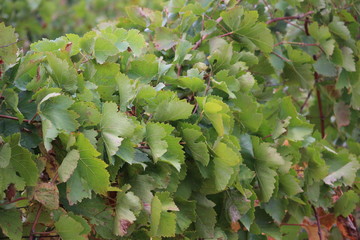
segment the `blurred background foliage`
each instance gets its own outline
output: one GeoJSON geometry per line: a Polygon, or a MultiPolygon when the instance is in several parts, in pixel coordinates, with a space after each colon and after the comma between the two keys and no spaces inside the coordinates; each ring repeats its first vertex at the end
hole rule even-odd
{"type": "Polygon", "coordinates": [[[68,33],[75,33],[81,35],[89,31],[98,24],[107,20],[114,20],[126,15],[125,6],[137,5],[156,10],[162,10],[165,0],[120,0],[50,0],[2,0],[0,6],[0,22],[5,22],[5,24],[15,27],[23,46],[27,47],[31,43],[42,39],[43,38],[54,39],[68,33]]]}

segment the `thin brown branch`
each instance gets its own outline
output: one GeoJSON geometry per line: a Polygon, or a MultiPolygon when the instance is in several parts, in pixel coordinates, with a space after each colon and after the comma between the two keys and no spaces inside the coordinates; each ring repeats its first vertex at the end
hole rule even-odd
{"type": "Polygon", "coordinates": [[[38,113],[37,113],[30,119],[29,124],[33,123],[35,119],[38,115],[38,113]]]}
{"type": "Polygon", "coordinates": [[[302,224],[296,224],[284,223],[279,224],[282,226],[296,226],[303,227],[306,225],[302,224]]]}
{"type": "Polygon", "coordinates": [[[304,108],[307,104],[311,96],[313,89],[311,89],[308,94],[305,100],[300,109],[300,114],[302,112],[304,108]]]}
{"type": "MultiPolygon", "coordinates": [[[[0,118],[9,119],[13,120],[17,120],[18,122],[19,118],[11,116],[5,115],[0,114],[0,118]]],[[[31,123],[30,122],[30,120],[24,119],[23,122],[31,123]]]]}
{"type": "MultiPolygon", "coordinates": [[[[200,38],[201,39],[197,41],[192,49],[193,50],[195,50],[200,47],[201,43],[210,35],[208,34],[206,34],[200,38]]],[[[222,21],[222,17],[220,17],[215,21],[218,23],[220,23],[222,21]]]]}
{"type": "Polygon", "coordinates": [[[40,205],[36,214],[31,230],[29,238],[29,240],[34,240],[35,236],[34,235],[35,231],[36,233],[35,229],[36,231],[36,226],[39,220],[43,207],[43,205],[40,205]]]}
{"type": "Polygon", "coordinates": [[[311,43],[295,42],[286,41],[282,41],[277,43],[274,45],[274,47],[285,44],[297,45],[302,46],[314,46],[319,47],[319,44],[315,43],[311,43]]]}
{"type": "MultiPolygon", "coordinates": [[[[40,205],[38,209],[37,213],[32,226],[29,238],[31,240],[35,240],[33,239],[37,237],[33,235],[36,235],[36,226],[39,220],[41,213],[43,209],[43,205],[40,205]]],[[[56,181],[58,177],[58,172],[56,172],[51,182],[51,184],[55,184],[56,181]]]]}
{"type": "Polygon", "coordinates": [[[285,23],[286,21],[286,23],[295,27],[299,29],[304,32],[306,31],[300,26],[291,22],[292,21],[284,20],[285,23]]]}
{"type": "Polygon", "coordinates": [[[314,13],[314,11],[309,11],[309,12],[302,14],[301,14],[294,16],[290,16],[274,18],[267,21],[266,24],[270,24],[274,22],[286,20],[290,20],[295,19],[299,20],[304,18],[314,13]]]}
{"type": "Polygon", "coordinates": [[[182,68],[180,64],[177,64],[177,76],[180,77],[182,68]]]}
{"type": "Polygon", "coordinates": [[[11,204],[19,201],[29,199],[25,197],[20,197],[22,198],[18,198],[8,202],[0,203],[0,206],[11,204]]]}
{"type": "MultiPolygon", "coordinates": [[[[317,87],[316,91],[317,95],[318,108],[319,112],[320,124],[321,131],[321,135],[324,140],[325,136],[325,118],[323,113],[322,102],[320,91],[318,87],[317,87]]],[[[315,74],[317,74],[316,71],[315,74]]]]}
{"type": "Polygon", "coordinates": [[[318,230],[319,240],[323,240],[322,234],[320,220],[316,209],[312,204],[312,208],[314,212],[316,221],[317,223],[318,230]]]}
{"type": "Polygon", "coordinates": [[[234,34],[233,33],[233,32],[230,32],[217,36],[221,38],[227,36],[234,34]]]}
{"type": "Polygon", "coordinates": [[[262,140],[264,140],[270,137],[272,137],[272,134],[268,135],[262,138],[262,140]]]}
{"type": "MultiPolygon", "coordinates": [[[[325,50],[322,48],[320,44],[316,43],[311,43],[295,42],[286,41],[282,41],[277,43],[272,47],[276,47],[280,45],[287,44],[296,45],[305,47],[307,46],[311,46],[318,47],[322,52],[326,54],[325,50]]],[[[306,30],[305,31],[306,33],[306,30]]]]}
{"type": "Polygon", "coordinates": [[[270,53],[276,56],[284,61],[288,62],[292,62],[292,61],[280,55],[275,52],[272,52],[270,53]]]}
{"type": "Polygon", "coordinates": [[[6,45],[0,46],[0,48],[5,48],[15,44],[19,42],[17,41],[6,45]]]}
{"type": "Polygon", "coordinates": [[[307,36],[310,36],[309,29],[308,30],[309,19],[307,16],[305,19],[304,26],[305,32],[307,36]]]}

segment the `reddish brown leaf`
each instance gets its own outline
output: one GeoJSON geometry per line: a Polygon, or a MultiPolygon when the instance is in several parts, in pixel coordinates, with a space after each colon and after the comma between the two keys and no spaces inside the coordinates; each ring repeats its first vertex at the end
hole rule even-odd
{"type": "Polygon", "coordinates": [[[317,210],[319,218],[321,225],[327,229],[329,232],[333,226],[336,222],[336,218],[334,214],[330,213],[326,213],[322,208],[318,208],[317,210]]]}
{"type": "Polygon", "coordinates": [[[6,192],[6,199],[10,202],[16,194],[16,189],[14,184],[10,184],[7,189],[6,192]]]}
{"type": "Polygon", "coordinates": [[[71,42],[69,43],[65,46],[65,51],[70,52],[72,48],[72,43],[71,42]]]}
{"type": "MultiPolygon", "coordinates": [[[[303,221],[302,226],[306,231],[308,235],[308,240],[320,240],[319,234],[318,231],[318,227],[316,223],[317,222],[310,221],[309,219],[305,218],[303,221]]],[[[328,233],[329,232],[325,230],[327,229],[321,228],[321,231],[323,240],[327,239],[328,233]]]]}
{"type": "Polygon", "coordinates": [[[231,222],[231,228],[233,232],[238,232],[241,228],[241,227],[238,221],[234,222],[231,222]]]}
{"type": "Polygon", "coordinates": [[[340,216],[337,217],[337,225],[340,231],[343,236],[344,237],[350,240],[356,240],[360,238],[359,232],[358,232],[353,215],[350,215],[347,217],[346,218],[340,215],[340,216]]]}

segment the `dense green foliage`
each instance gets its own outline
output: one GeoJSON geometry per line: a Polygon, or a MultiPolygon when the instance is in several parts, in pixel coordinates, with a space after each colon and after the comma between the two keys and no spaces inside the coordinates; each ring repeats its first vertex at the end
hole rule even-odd
{"type": "Polygon", "coordinates": [[[84,239],[337,239],[356,239],[358,234],[353,213],[359,203],[360,135],[360,77],[359,4],[351,1],[244,1],[195,1],[175,0],[167,3],[153,2],[153,9],[131,6],[120,6],[120,1],[82,1],[72,4],[65,1],[55,5],[49,1],[5,1],[0,13],[5,22],[0,24],[0,225],[3,235],[15,240],[28,236],[32,239],[47,236],[60,237],[65,240],[84,239]],[[58,31],[68,33],[53,40],[44,39],[32,42],[26,54],[17,48],[22,46],[11,24],[15,23],[20,36],[38,39],[44,32],[25,26],[35,20],[29,12],[36,12],[51,30],[46,34],[53,39],[58,31]],[[110,20],[81,35],[74,34],[84,32],[99,20],[90,19],[97,11],[110,20]],[[99,4],[110,11],[108,15],[100,10],[84,12],[82,4],[99,4]],[[68,18],[55,18],[67,3],[71,6],[68,18]],[[126,17],[110,19],[118,13],[114,3],[126,17]],[[11,15],[9,10],[15,6],[20,8],[11,15]]]}

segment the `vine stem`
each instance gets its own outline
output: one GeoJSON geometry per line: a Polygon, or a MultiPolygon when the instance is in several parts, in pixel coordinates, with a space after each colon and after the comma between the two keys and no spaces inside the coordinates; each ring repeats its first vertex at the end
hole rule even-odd
{"type": "Polygon", "coordinates": [[[298,226],[303,227],[306,225],[302,224],[296,224],[284,223],[279,224],[282,226],[298,226]]]}
{"type": "Polygon", "coordinates": [[[17,41],[6,45],[0,46],[0,48],[5,48],[15,44],[19,42],[17,41]]]}
{"type": "MultiPolygon", "coordinates": [[[[0,114],[0,118],[8,119],[15,120],[19,120],[19,118],[11,116],[5,115],[0,114]]],[[[24,119],[23,122],[31,123],[30,122],[30,120],[24,119]]]]}
{"type": "Polygon", "coordinates": [[[221,38],[227,36],[234,34],[233,33],[233,32],[230,32],[217,36],[221,38]]]}
{"type": "Polygon", "coordinates": [[[24,197],[20,197],[22,198],[18,198],[8,202],[0,203],[0,206],[11,204],[22,200],[26,200],[28,198],[24,197]]]}
{"type": "Polygon", "coordinates": [[[317,224],[318,230],[319,240],[323,240],[322,235],[320,221],[316,208],[312,205],[311,205],[314,212],[317,224]]]}
{"type": "MultiPolygon", "coordinates": [[[[201,43],[210,35],[208,34],[206,34],[199,39],[201,40],[198,40],[192,49],[193,50],[195,50],[200,47],[201,43]]],[[[215,21],[218,23],[220,23],[221,22],[223,18],[221,17],[220,17],[215,21]]]]}
{"type": "MultiPolygon", "coordinates": [[[[320,78],[318,72],[314,71],[314,75],[317,99],[319,113],[320,123],[321,135],[324,140],[325,137],[325,119],[323,111],[321,95],[320,90],[318,85],[320,78]]],[[[307,16],[304,23],[304,26],[305,32],[307,36],[310,36],[310,34],[308,26],[309,22],[309,18],[307,16]]],[[[323,53],[325,53],[324,49],[319,45],[318,46],[323,53]]],[[[317,56],[315,55],[313,55],[313,59],[316,61],[317,60],[317,56]]],[[[321,235],[320,237],[321,231],[321,229],[318,230],[320,231],[319,234],[320,240],[322,240],[321,235]]],[[[318,214],[316,213],[315,213],[316,215],[318,214]]]]}
{"type": "Polygon", "coordinates": [[[309,11],[309,12],[302,14],[294,16],[290,16],[274,18],[267,21],[266,24],[270,24],[274,22],[286,20],[291,20],[296,19],[298,20],[308,16],[309,15],[313,14],[315,12],[313,11],[309,11]]]}
{"type": "Polygon", "coordinates": [[[316,91],[317,97],[318,106],[319,112],[320,123],[321,131],[321,135],[324,140],[325,136],[325,120],[323,112],[321,96],[319,88],[317,87],[316,91]]]}
{"type": "Polygon", "coordinates": [[[308,94],[305,100],[300,109],[300,114],[303,110],[303,109],[306,105],[310,98],[312,94],[313,89],[311,89],[308,94]]]}
{"type": "MultiPolygon", "coordinates": [[[[33,223],[30,234],[29,239],[30,240],[34,240],[34,238],[36,234],[36,226],[39,220],[43,207],[43,205],[40,205],[36,214],[36,216],[33,223]]],[[[55,184],[56,180],[58,176],[58,172],[56,172],[51,182],[53,184],[55,184]]]]}
{"type": "Polygon", "coordinates": [[[272,52],[270,53],[276,56],[284,61],[288,62],[292,62],[292,61],[280,55],[275,52],[272,52]]]}

